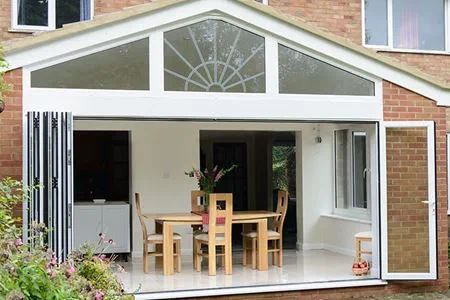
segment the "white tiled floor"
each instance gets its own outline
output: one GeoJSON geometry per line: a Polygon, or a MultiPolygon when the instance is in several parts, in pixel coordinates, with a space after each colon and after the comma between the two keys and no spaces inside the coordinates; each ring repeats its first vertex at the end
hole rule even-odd
{"type": "Polygon", "coordinates": [[[323,250],[307,250],[303,251],[285,250],[284,257],[284,264],[282,268],[270,265],[268,271],[264,272],[253,270],[249,266],[245,267],[241,265],[241,253],[233,252],[233,275],[225,276],[220,266],[217,271],[217,276],[209,276],[206,265],[202,268],[202,272],[194,272],[192,265],[192,259],[189,255],[182,258],[182,272],[171,276],[164,276],[161,269],[155,270],[154,263],[154,258],[150,258],[149,273],[143,273],[141,259],[123,264],[127,272],[118,274],[119,278],[123,283],[127,292],[137,292],[144,293],[217,288],[296,283],[303,283],[365,279],[371,278],[370,274],[366,276],[354,276],[351,270],[353,257],[348,256],[323,250]]]}

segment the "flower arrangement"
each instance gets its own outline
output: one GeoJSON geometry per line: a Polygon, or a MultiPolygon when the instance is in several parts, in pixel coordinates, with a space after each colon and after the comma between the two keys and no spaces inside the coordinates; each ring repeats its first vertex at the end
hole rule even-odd
{"type": "Polygon", "coordinates": [[[207,208],[208,204],[208,200],[209,194],[213,193],[214,189],[221,178],[222,178],[233,170],[239,166],[233,163],[229,168],[225,168],[219,169],[217,165],[210,171],[206,168],[202,171],[193,167],[191,171],[185,172],[185,175],[195,178],[200,189],[205,192],[205,202],[204,204],[207,208]]]}
{"type": "Polygon", "coordinates": [[[116,278],[113,272],[123,270],[123,268],[114,264],[114,255],[108,258],[103,252],[114,243],[111,239],[106,240],[104,235],[100,233],[98,245],[85,245],[80,249],[72,252],[65,262],[59,263],[55,253],[46,247],[43,237],[48,230],[44,223],[31,223],[29,234],[30,244],[22,241],[19,219],[13,217],[12,210],[22,199],[24,195],[20,182],[8,178],[0,181],[0,299],[16,300],[33,299],[87,299],[104,300],[115,299],[119,300],[134,299],[133,295],[125,295],[121,284],[116,278]]]}

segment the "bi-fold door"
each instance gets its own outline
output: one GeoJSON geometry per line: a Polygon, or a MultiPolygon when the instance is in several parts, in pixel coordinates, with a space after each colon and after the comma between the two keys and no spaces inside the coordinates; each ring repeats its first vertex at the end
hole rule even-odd
{"type": "Polygon", "coordinates": [[[381,273],[383,279],[396,280],[412,280],[437,279],[436,230],[436,183],[435,160],[435,126],[433,121],[396,121],[380,123],[380,201],[381,229],[380,233],[381,241],[381,273]]]}
{"type": "Polygon", "coordinates": [[[72,150],[72,114],[68,112],[27,112],[24,124],[24,186],[35,186],[29,194],[28,201],[23,202],[24,240],[29,241],[30,226],[33,222],[44,223],[50,229],[43,239],[55,253],[59,260],[64,260],[72,249],[73,242],[72,231],[72,211],[73,197],[72,160],[71,156],[72,150]]]}

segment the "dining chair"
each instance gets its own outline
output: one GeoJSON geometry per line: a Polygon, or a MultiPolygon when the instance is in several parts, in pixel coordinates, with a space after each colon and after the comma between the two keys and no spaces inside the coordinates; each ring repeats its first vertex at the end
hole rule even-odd
{"type": "MultiPolygon", "coordinates": [[[[136,208],[143,234],[143,269],[146,274],[148,271],[148,256],[163,256],[162,250],[160,251],[155,247],[156,250],[151,252],[149,250],[149,245],[163,245],[163,235],[158,233],[150,233],[149,235],[147,228],[144,217],[142,213],[141,206],[140,195],[139,193],[135,193],[136,208]]],[[[175,249],[174,254],[177,263],[176,268],[177,272],[181,272],[181,237],[178,233],[174,233],[173,238],[174,245],[175,249]]]]}
{"type": "Polygon", "coordinates": [[[197,234],[194,238],[194,249],[196,254],[195,265],[195,271],[201,271],[201,264],[204,254],[202,249],[202,245],[207,245],[208,249],[207,258],[208,256],[208,272],[210,276],[216,275],[216,256],[221,256],[224,261],[225,273],[227,275],[232,275],[232,242],[231,244],[232,233],[233,195],[230,193],[223,193],[219,194],[209,194],[209,201],[208,224],[208,233],[197,234]],[[218,254],[217,251],[216,246],[221,246],[222,251],[218,254]],[[224,206],[220,205],[224,202],[224,206]]]}
{"type": "MultiPolygon", "coordinates": [[[[205,192],[200,190],[193,190],[195,191],[191,191],[191,211],[194,212],[202,212],[203,210],[203,206],[199,204],[199,198],[205,197],[205,192]]],[[[196,261],[197,257],[194,245],[195,245],[195,236],[202,233],[202,226],[200,225],[191,225],[191,226],[193,230],[192,235],[193,233],[193,244],[192,242],[193,248],[193,265],[195,269],[196,261]]]]}
{"type": "MultiPolygon", "coordinates": [[[[271,243],[272,241],[272,248],[268,247],[268,252],[272,254],[272,264],[275,265],[276,264],[280,267],[282,267],[283,261],[283,251],[282,238],[283,226],[287,210],[288,202],[288,191],[279,191],[278,194],[277,210],[276,211],[279,215],[275,217],[273,222],[272,229],[267,231],[268,237],[268,242],[271,243]]],[[[251,232],[242,233],[243,239],[243,265],[247,265],[247,259],[249,251],[251,251],[252,268],[256,270],[257,244],[257,231],[249,231],[251,232]]]]}

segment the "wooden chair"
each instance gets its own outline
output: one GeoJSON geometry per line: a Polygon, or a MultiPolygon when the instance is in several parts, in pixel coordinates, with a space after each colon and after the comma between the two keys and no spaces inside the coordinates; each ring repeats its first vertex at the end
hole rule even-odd
{"type": "Polygon", "coordinates": [[[372,240],[372,234],[369,230],[369,232],[360,232],[356,234],[355,235],[356,248],[355,255],[358,262],[361,258],[361,255],[364,254],[372,254],[372,251],[362,251],[361,248],[361,243],[364,242],[371,242],[372,240]]]}
{"type": "MultiPolygon", "coordinates": [[[[149,252],[149,245],[163,245],[163,235],[155,233],[148,234],[147,225],[146,227],[145,219],[142,214],[141,208],[140,193],[135,193],[136,208],[139,219],[143,233],[143,269],[146,274],[148,271],[148,256],[163,256],[162,250],[158,251],[149,252]]],[[[176,268],[177,272],[181,272],[181,236],[175,232],[173,236],[175,250],[174,255],[177,263],[176,268]]]]}
{"type": "Polygon", "coordinates": [[[223,256],[225,268],[225,275],[232,275],[232,238],[231,234],[232,229],[233,197],[231,193],[225,194],[209,194],[209,216],[208,233],[197,234],[194,238],[194,249],[196,254],[195,265],[196,271],[201,271],[201,264],[204,254],[201,248],[203,244],[208,246],[208,265],[209,275],[212,276],[216,275],[216,256],[223,256]],[[216,224],[216,223],[217,217],[224,218],[224,225],[216,224]],[[216,253],[216,246],[222,246],[223,253],[216,253]],[[225,203],[224,208],[220,208],[220,203],[225,203]]]}
{"type": "MultiPolygon", "coordinates": [[[[194,212],[199,212],[203,211],[203,206],[199,204],[198,199],[205,196],[205,191],[196,190],[195,191],[191,191],[191,211],[194,212]]],[[[195,236],[202,233],[202,226],[200,225],[192,225],[193,233],[193,265],[195,269],[196,261],[197,257],[194,245],[195,245],[195,236]]]]}
{"type": "MultiPolygon", "coordinates": [[[[268,230],[268,242],[273,244],[273,247],[267,250],[272,253],[272,263],[274,266],[277,262],[278,267],[282,267],[283,261],[283,251],[282,238],[283,226],[287,210],[288,202],[288,191],[278,191],[278,199],[277,208],[276,212],[281,214],[275,218],[273,223],[272,230],[268,230]]],[[[251,232],[242,233],[243,239],[243,265],[247,265],[248,251],[251,251],[252,268],[256,270],[257,244],[257,231],[249,231],[251,232]]]]}

